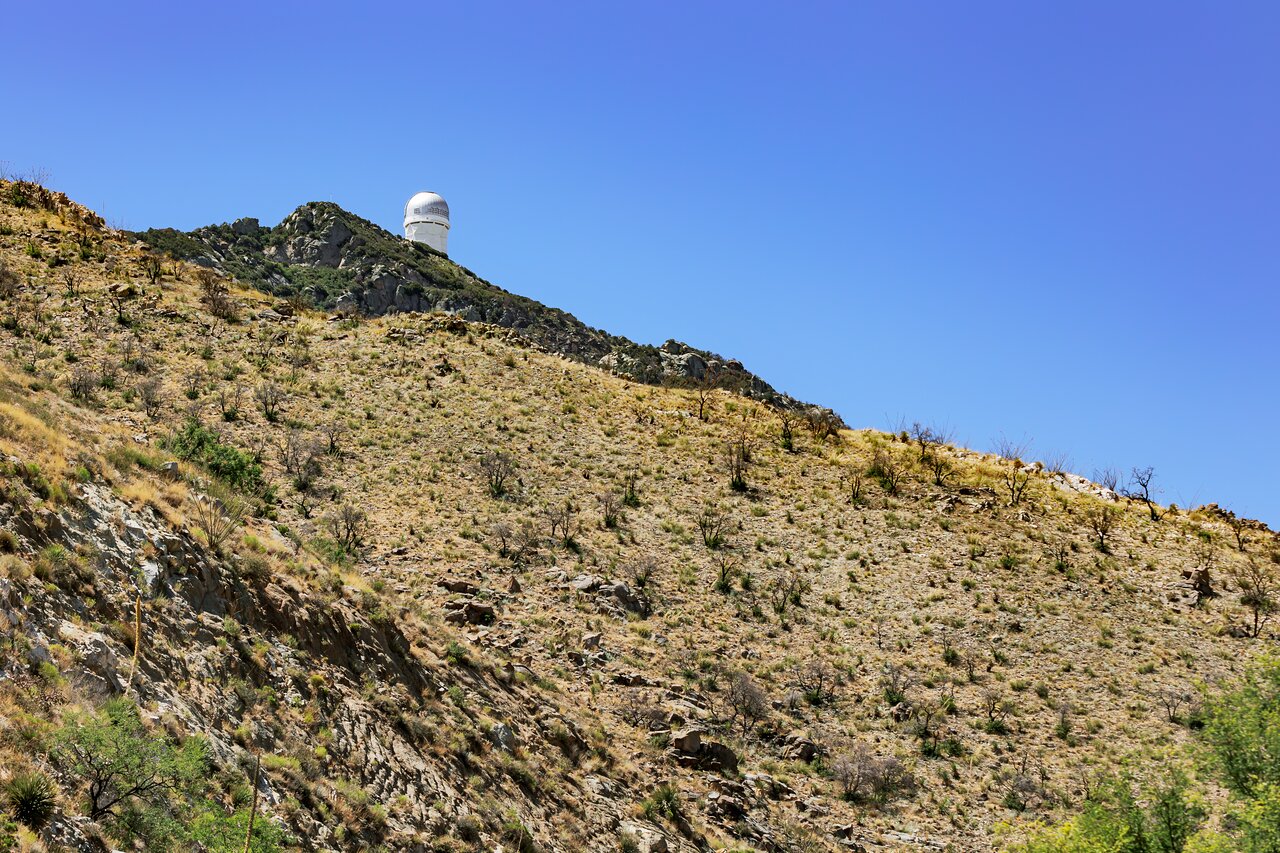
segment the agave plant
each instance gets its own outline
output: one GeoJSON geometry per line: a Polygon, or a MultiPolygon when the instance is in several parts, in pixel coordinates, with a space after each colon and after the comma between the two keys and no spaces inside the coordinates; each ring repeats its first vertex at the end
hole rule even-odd
{"type": "Polygon", "coordinates": [[[50,778],[41,772],[29,772],[16,775],[4,785],[4,799],[9,811],[15,819],[34,830],[38,830],[48,823],[55,809],[56,787],[50,778]]]}

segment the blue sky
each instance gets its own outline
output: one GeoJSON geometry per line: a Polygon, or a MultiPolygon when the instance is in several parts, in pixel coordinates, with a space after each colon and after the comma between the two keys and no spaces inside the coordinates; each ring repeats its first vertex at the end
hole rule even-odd
{"type": "Polygon", "coordinates": [[[1000,433],[1033,440],[1033,456],[1065,451],[1082,474],[1103,467],[1155,466],[1165,502],[1215,502],[1280,526],[1280,463],[1275,455],[1280,261],[1280,6],[1273,2],[667,3],[337,4],[12,4],[0,73],[6,116],[0,155],[13,169],[47,169],[52,183],[125,227],[191,227],[253,215],[272,225],[303,201],[328,199],[394,230],[405,198],[419,188],[441,191],[452,207],[451,255],[498,285],[571,311],[590,324],[654,344],[672,336],[740,359],[783,391],[835,407],[854,426],[891,426],[901,418],[948,424],[962,443],[986,449],[1000,433]]]}

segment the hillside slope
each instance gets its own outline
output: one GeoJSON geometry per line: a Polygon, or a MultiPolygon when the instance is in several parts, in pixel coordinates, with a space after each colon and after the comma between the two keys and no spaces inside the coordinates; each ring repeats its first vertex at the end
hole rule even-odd
{"type": "Polygon", "coordinates": [[[302,205],[274,228],[264,228],[255,219],[243,219],[186,233],[168,229],[153,229],[131,235],[171,257],[204,265],[277,296],[299,298],[318,307],[367,316],[412,312],[437,312],[514,329],[538,347],[648,384],[701,383],[709,369],[718,384],[790,409],[804,405],[783,394],[733,360],[671,340],[659,347],[644,345],[587,326],[568,313],[502,290],[423,244],[407,241],[332,203],[314,202],[302,205]]]}
{"type": "Polygon", "coordinates": [[[116,813],[89,818],[85,779],[65,747],[104,700],[127,693],[153,739],[203,737],[211,770],[202,786],[167,795],[162,811],[182,827],[247,825],[254,755],[262,756],[258,819],[304,849],[485,850],[986,850],[1077,803],[1096,772],[1186,742],[1195,684],[1232,677],[1259,646],[1236,579],[1249,567],[1272,572],[1280,553],[1275,533],[1214,509],[1149,508],[1072,475],[901,435],[812,427],[754,399],[637,384],[543,349],[514,329],[433,313],[331,319],[181,262],[160,261],[63,196],[0,183],[0,450],[4,453],[0,611],[12,639],[0,648],[0,782],[34,769],[56,782],[56,816],[30,846],[141,838],[161,850],[164,836],[116,813]]]}

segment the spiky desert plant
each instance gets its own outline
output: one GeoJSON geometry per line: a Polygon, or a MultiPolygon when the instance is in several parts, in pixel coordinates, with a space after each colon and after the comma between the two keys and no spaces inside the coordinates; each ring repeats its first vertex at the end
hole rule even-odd
{"type": "Polygon", "coordinates": [[[9,811],[15,819],[34,830],[38,830],[48,823],[56,807],[56,787],[49,777],[37,771],[16,774],[4,785],[4,798],[9,811]]]}

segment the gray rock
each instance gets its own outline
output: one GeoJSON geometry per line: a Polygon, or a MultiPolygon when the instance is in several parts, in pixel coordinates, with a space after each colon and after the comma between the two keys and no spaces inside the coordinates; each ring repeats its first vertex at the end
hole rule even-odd
{"type": "Polygon", "coordinates": [[[512,752],[516,745],[516,738],[514,733],[510,727],[502,723],[496,723],[489,729],[488,736],[490,742],[494,747],[507,752],[512,752]]]}
{"type": "Polygon", "coordinates": [[[604,579],[594,575],[585,574],[577,576],[570,582],[570,586],[578,592],[589,593],[597,592],[605,583],[604,579]]]}
{"type": "Polygon", "coordinates": [[[669,848],[666,837],[658,828],[651,824],[632,821],[624,821],[619,826],[619,834],[634,841],[636,850],[640,853],[668,853],[669,848]]]}
{"type": "Polygon", "coordinates": [[[648,598],[643,592],[632,589],[627,583],[619,581],[602,588],[601,594],[611,596],[627,611],[645,617],[651,614],[651,605],[648,598]]]}
{"type": "Polygon", "coordinates": [[[701,729],[694,728],[672,732],[670,743],[671,747],[687,755],[698,756],[702,747],[701,737],[703,733],[701,729]]]}

